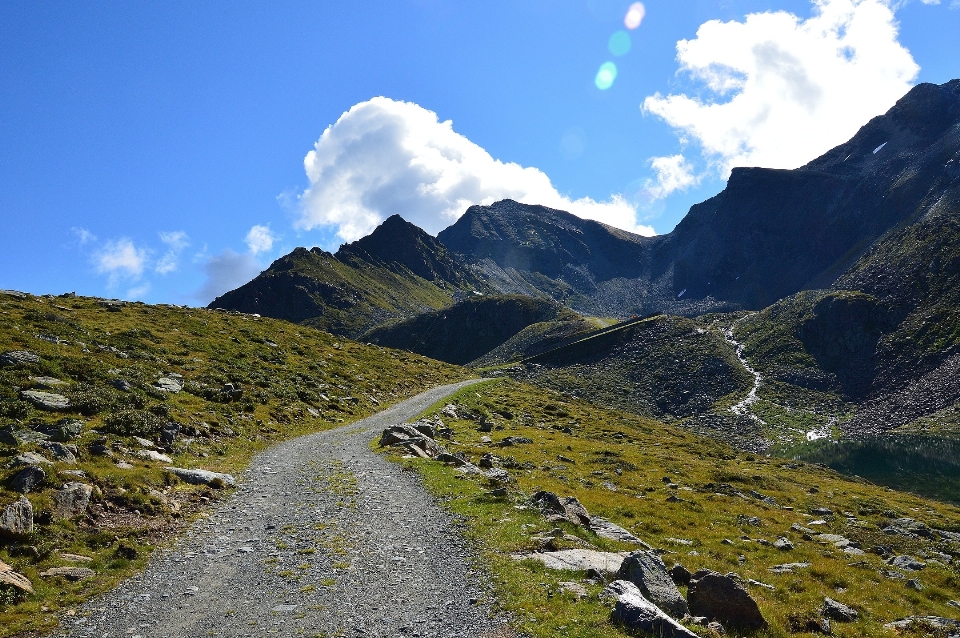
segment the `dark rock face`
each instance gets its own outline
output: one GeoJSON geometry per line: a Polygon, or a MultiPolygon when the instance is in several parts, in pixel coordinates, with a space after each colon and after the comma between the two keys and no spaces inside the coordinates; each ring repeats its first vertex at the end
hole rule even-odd
{"type": "Polygon", "coordinates": [[[632,582],[621,580],[616,580],[606,587],[603,593],[605,597],[614,598],[616,602],[611,615],[611,621],[636,631],[663,638],[696,638],[696,634],[677,622],[644,597],[638,588],[632,582]]]}
{"type": "Polygon", "coordinates": [[[565,497],[560,497],[554,493],[547,491],[540,491],[531,496],[530,501],[542,511],[547,520],[552,522],[567,521],[573,524],[589,527],[591,520],[589,513],[576,497],[569,496],[565,497]]]}
{"type": "Polygon", "coordinates": [[[688,602],[691,615],[700,616],[719,621],[724,626],[748,631],[761,629],[768,626],[756,603],[744,587],[729,575],[725,576],[715,572],[704,570],[694,574],[690,582],[688,593],[688,602]]]}

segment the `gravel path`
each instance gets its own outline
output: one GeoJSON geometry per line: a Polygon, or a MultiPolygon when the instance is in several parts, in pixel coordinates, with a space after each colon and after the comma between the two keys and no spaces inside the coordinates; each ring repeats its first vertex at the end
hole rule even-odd
{"type": "Polygon", "coordinates": [[[78,616],[64,619],[59,636],[94,637],[307,636],[482,636],[495,631],[501,624],[492,618],[479,582],[481,573],[471,567],[472,555],[450,515],[441,510],[412,474],[374,454],[368,444],[384,427],[409,420],[430,405],[471,382],[432,389],[357,423],[281,443],[256,456],[235,493],[189,530],[175,546],[156,555],[144,574],[130,579],[106,595],[88,603],[78,616]]]}

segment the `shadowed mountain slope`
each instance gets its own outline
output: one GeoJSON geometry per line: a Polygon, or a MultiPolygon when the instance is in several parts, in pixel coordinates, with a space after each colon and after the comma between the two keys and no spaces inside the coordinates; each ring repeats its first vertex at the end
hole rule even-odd
{"type": "Polygon", "coordinates": [[[496,348],[528,326],[544,322],[569,321],[581,319],[575,313],[556,302],[518,295],[473,297],[446,309],[428,313],[376,328],[363,335],[362,339],[382,346],[398,348],[423,354],[432,358],[458,364],[465,364],[496,348]]]}

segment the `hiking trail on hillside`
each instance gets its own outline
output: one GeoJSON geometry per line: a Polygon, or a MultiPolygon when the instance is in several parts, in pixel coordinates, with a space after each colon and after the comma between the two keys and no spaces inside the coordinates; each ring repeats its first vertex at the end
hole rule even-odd
{"type": "Polygon", "coordinates": [[[257,455],[241,477],[236,492],[195,523],[172,547],[158,551],[145,571],[78,609],[75,616],[65,617],[54,635],[76,637],[166,637],[295,635],[318,636],[492,636],[504,623],[492,618],[488,592],[469,545],[458,531],[454,517],[440,508],[415,475],[375,454],[369,442],[388,426],[409,420],[437,401],[474,382],[470,381],[431,389],[379,413],[346,426],[285,441],[257,455]]]}

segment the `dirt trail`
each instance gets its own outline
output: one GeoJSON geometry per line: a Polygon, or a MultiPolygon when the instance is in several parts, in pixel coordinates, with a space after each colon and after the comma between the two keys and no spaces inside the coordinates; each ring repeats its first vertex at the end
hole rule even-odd
{"type": "Polygon", "coordinates": [[[65,618],[58,635],[76,637],[169,637],[298,635],[311,636],[480,636],[497,629],[469,549],[451,516],[439,508],[414,475],[374,454],[368,443],[385,427],[408,420],[432,404],[471,382],[435,388],[351,425],[283,442],[256,456],[235,493],[196,525],[171,549],[156,554],[145,573],[127,581],[108,594],[88,603],[75,617],[65,618]]]}

